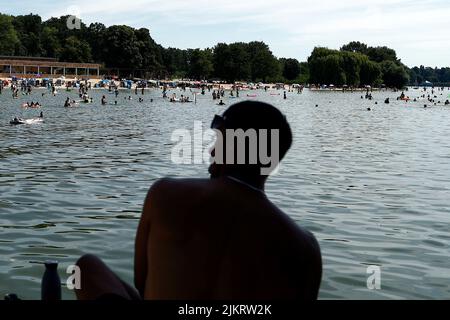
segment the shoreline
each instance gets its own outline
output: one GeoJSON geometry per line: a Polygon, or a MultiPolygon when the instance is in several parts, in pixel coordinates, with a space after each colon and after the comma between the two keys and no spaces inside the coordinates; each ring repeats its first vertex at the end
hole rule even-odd
{"type": "MultiPolygon", "coordinates": [[[[201,90],[202,86],[211,87],[212,90],[221,90],[230,91],[235,90],[234,87],[238,86],[240,91],[246,91],[263,90],[266,86],[268,91],[283,91],[293,92],[298,91],[298,84],[293,85],[276,83],[260,83],[256,84],[250,83],[246,84],[239,82],[234,84],[228,83],[223,83],[192,81],[174,79],[169,80],[142,80],[147,82],[152,81],[158,84],[157,86],[148,86],[143,88],[138,86],[138,83],[132,83],[131,88],[120,86],[122,81],[118,80],[110,80],[118,90],[135,90],[136,86],[140,90],[163,89],[163,84],[178,84],[175,86],[167,86],[168,90],[179,88],[181,84],[187,84],[186,88],[197,89],[201,90]]],[[[399,91],[413,89],[417,89],[415,85],[406,86],[404,89],[383,88],[379,87],[361,87],[357,88],[331,87],[321,88],[314,85],[302,85],[302,89],[307,89],[312,92],[340,92],[338,93],[366,92],[399,91]]],[[[98,87],[94,86],[101,82],[103,78],[95,78],[83,80],[75,78],[54,77],[56,78],[36,78],[36,80],[51,79],[54,83],[58,80],[64,81],[64,84],[54,86],[60,90],[69,88],[71,90],[77,89],[77,87],[66,87],[67,82],[85,82],[90,83],[90,90],[108,90],[108,86],[98,87]]],[[[9,83],[3,88],[10,88],[12,81],[12,77],[0,77],[0,81],[5,81],[9,83]]],[[[33,86],[33,89],[48,89],[44,86],[33,86]]],[[[21,80],[34,78],[25,78],[15,77],[21,80]]],[[[421,86],[419,89],[425,88],[421,86]]]]}

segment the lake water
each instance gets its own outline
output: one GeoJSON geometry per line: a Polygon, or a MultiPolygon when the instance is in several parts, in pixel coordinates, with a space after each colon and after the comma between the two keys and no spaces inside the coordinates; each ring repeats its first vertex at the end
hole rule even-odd
{"type": "MultiPolygon", "coordinates": [[[[303,94],[289,93],[287,99],[257,91],[257,99],[274,104],[286,114],[294,134],[294,143],[277,175],[268,180],[267,189],[268,197],[301,225],[313,232],[321,245],[324,267],[320,299],[403,299],[450,298],[450,106],[435,106],[423,109],[424,102],[408,103],[394,100],[398,93],[386,92],[373,93],[374,101],[362,100],[361,93],[310,92],[306,90],[303,94]],[[379,266],[381,270],[381,290],[367,289],[367,266],[379,266]],[[391,97],[391,105],[383,104],[385,97],[391,97]]],[[[67,96],[77,100],[77,92],[63,92],[55,97],[40,95],[47,90],[35,90],[32,96],[13,100],[7,88],[0,97],[0,295],[13,291],[23,298],[39,299],[43,266],[34,262],[53,258],[60,262],[60,275],[63,281],[68,277],[64,270],[85,252],[98,254],[125,280],[132,282],[134,236],[144,198],[149,187],[156,179],[166,176],[193,177],[208,177],[207,165],[174,165],[170,160],[173,130],[180,128],[193,129],[194,121],[203,121],[207,127],[215,114],[227,108],[215,105],[209,95],[199,97],[197,104],[172,104],[162,100],[160,90],[146,91],[143,103],[139,103],[133,92],[121,91],[117,105],[99,106],[101,94],[105,94],[110,102],[115,98],[102,90],[93,93],[96,103],[68,109],[62,107],[67,96]],[[45,123],[10,127],[9,120],[16,115],[26,118],[38,116],[40,110],[24,110],[19,106],[28,100],[38,100],[43,106],[45,123]],[[130,94],[133,101],[123,99],[130,94]]],[[[63,298],[74,299],[74,293],[63,287],[63,298]]],[[[450,91],[446,90],[437,100],[449,99],[450,91]]],[[[419,97],[419,91],[409,90],[408,96],[419,97]]],[[[239,99],[226,100],[228,104],[239,99]]]]}

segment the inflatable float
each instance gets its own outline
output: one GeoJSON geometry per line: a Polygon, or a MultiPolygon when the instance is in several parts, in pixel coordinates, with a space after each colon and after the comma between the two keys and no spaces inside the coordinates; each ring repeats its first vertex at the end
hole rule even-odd
{"type": "Polygon", "coordinates": [[[25,119],[16,118],[10,121],[11,126],[12,125],[20,125],[24,124],[24,125],[28,124],[32,124],[39,123],[43,122],[43,118],[39,118],[25,119]]]}
{"type": "Polygon", "coordinates": [[[43,107],[40,105],[29,105],[26,103],[25,103],[21,105],[23,106],[21,107],[26,108],[31,108],[35,109],[43,107]]]}
{"type": "Polygon", "coordinates": [[[173,100],[169,102],[174,103],[191,103],[194,101],[183,101],[177,100],[173,100]]]}
{"type": "Polygon", "coordinates": [[[80,106],[79,105],[79,103],[71,103],[68,105],[63,107],[68,108],[72,108],[80,106]]]}

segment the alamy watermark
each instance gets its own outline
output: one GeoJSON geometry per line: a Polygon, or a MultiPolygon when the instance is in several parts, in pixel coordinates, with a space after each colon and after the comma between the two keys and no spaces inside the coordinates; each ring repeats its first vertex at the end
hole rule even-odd
{"type": "Polygon", "coordinates": [[[280,135],[278,129],[223,129],[225,130],[210,129],[204,130],[202,121],[194,121],[194,125],[193,130],[183,129],[177,129],[172,132],[171,141],[176,143],[172,148],[171,157],[171,161],[175,164],[202,164],[210,162],[221,165],[259,165],[261,175],[268,175],[272,173],[276,173],[279,167],[280,159],[280,135]],[[211,155],[210,150],[214,147],[214,154],[211,155]]]}
{"type": "Polygon", "coordinates": [[[370,274],[367,279],[367,288],[370,290],[380,290],[381,288],[381,270],[380,266],[372,265],[367,267],[366,272],[368,274],[370,274]]]}
{"type": "Polygon", "coordinates": [[[81,270],[79,266],[75,265],[71,265],[66,269],[66,273],[70,275],[66,281],[66,285],[69,290],[75,290],[73,289],[80,290],[81,288],[81,270]]]}
{"type": "Polygon", "coordinates": [[[79,7],[77,6],[70,6],[67,11],[68,15],[68,17],[66,21],[66,25],[69,30],[73,30],[77,29],[77,30],[81,29],[81,18],[80,20],[81,15],[81,11],[79,7]]]}

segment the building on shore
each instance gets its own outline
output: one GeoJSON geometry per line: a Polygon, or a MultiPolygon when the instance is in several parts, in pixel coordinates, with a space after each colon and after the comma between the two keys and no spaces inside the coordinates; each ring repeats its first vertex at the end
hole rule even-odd
{"type": "Polygon", "coordinates": [[[10,77],[33,78],[39,77],[44,78],[51,78],[65,76],[73,76],[81,78],[99,78],[101,65],[93,63],[83,63],[63,62],[57,61],[57,59],[52,58],[30,57],[4,56],[0,56],[0,77],[5,78],[10,77]]]}

